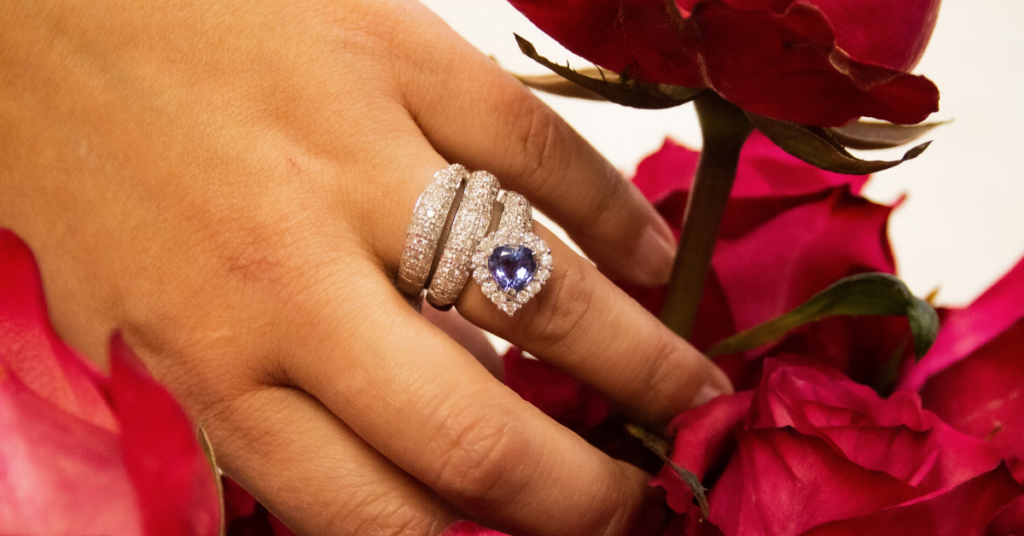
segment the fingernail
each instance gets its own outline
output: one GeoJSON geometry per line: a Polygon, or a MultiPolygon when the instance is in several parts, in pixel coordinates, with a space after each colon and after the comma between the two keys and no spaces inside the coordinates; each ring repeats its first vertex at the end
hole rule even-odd
{"type": "Polygon", "coordinates": [[[665,284],[669,280],[676,251],[675,241],[670,229],[661,219],[647,227],[640,238],[635,255],[637,271],[643,283],[651,286],[665,284]]]}
{"type": "Polygon", "coordinates": [[[691,407],[696,407],[702,405],[725,393],[716,387],[709,384],[702,387],[691,402],[691,407]]]}

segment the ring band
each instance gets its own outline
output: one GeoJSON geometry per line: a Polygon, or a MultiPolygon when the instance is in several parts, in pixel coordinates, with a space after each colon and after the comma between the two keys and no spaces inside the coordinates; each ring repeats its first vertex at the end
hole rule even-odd
{"type": "Polygon", "coordinates": [[[472,258],[479,242],[489,227],[495,202],[499,192],[500,186],[497,179],[489,173],[482,171],[476,171],[470,175],[463,197],[457,209],[448,238],[431,281],[426,300],[435,307],[444,308],[454,303],[470,275],[472,258]]]}
{"type": "Polygon", "coordinates": [[[510,191],[502,191],[500,201],[504,206],[498,229],[480,241],[472,258],[474,279],[485,295],[502,311],[511,316],[537,294],[550,276],[552,268],[552,256],[547,244],[532,232],[532,209],[528,201],[521,195],[510,191]]]}
{"type": "Polygon", "coordinates": [[[398,286],[405,293],[414,296],[419,295],[428,278],[434,259],[439,239],[443,231],[450,210],[459,188],[469,173],[461,164],[453,164],[435,173],[433,180],[427,187],[418,199],[407,231],[405,247],[402,254],[398,275],[398,286]]]}

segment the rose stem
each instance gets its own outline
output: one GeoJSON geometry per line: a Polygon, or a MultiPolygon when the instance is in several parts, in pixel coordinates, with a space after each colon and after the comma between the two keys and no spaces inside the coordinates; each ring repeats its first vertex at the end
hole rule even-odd
{"type": "Polygon", "coordinates": [[[686,339],[690,337],[695,321],[707,274],[709,270],[720,225],[736,175],[740,151],[753,127],[742,110],[719,96],[713,91],[707,89],[694,102],[703,137],[703,147],[683,217],[682,232],[660,319],[677,334],[686,339]]]}

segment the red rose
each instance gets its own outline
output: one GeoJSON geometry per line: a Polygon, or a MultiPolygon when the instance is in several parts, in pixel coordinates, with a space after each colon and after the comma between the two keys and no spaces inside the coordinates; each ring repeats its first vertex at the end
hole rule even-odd
{"type": "MultiPolygon", "coordinates": [[[[672,460],[698,474],[709,485],[710,523],[726,535],[797,534],[859,535],[868,534],[955,536],[979,533],[1003,506],[1024,494],[1024,487],[1014,480],[993,445],[954,430],[929,411],[922,409],[918,395],[903,390],[884,400],[871,389],[851,381],[836,370],[818,365],[789,364],[775,359],[766,361],[763,379],[756,391],[722,397],[681,415],[672,424],[677,440],[672,460]],[[720,477],[710,483],[708,476],[720,469],[714,463],[727,455],[720,477]]],[[[666,468],[651,483],[665,487],[673,510],[685,514],[688,522],[676,524],[681,533],[713,532],[697,523],[690,491],[682,487],[677,476],[666,468]]]]}
{"type": "MultiPolygon", "coordinates": [[[[824,172],[789,155],[756,131],[743,147],[732,195],[726,210],[691,342],[701,351],[727,337],[788,312],[842,277],[869,271],[894,273],[895,266],[887,237],[887,223],[892,207],[875,204],[857,195],[867,178],[824,172]]],[[[768,350],[810,356],[842,370],[861,383],[873,383],[893,355],[906,345],[909,329],[905,319],[888,317],[832,318],[796,330],[770,348],[739,355],[716,357],[738,389],[752,388],[758,381],[760,360],[768,350]]],[[[662,149],[639,164],[634,182],[678,233],[699,153],[667,140],[662,149]]],[[[665,290],[623,286],[650,311],[660,312],[665,290]]]]}
{"type": "MultiPolygon", "coordinates": [[[[991,444],[1008,463],[1016,479],[1024,483],[1024,345],[1024,259],[1011,271],[967,308],[953,312],[943,326],[931,351],[904,379],[904,388],[919,389],[925,406],[956,429],[991,444]]],[[[1024,500],[1018,500],[999,516],[987,534],[994,535],[1024,534],[1024,500]]]]}
{"type": "Polygon", "coordinates": [[[903,124],[919,122],[938,108],[938,89],[927,78],[908,74],[919,60],[935,26],[940,0],[859,0],[678,0],[666,3],[662,0],[509,0],[535,24],[576,54],[618,73],[627,71],[632,78],[684,86],[710,88],[740,107],[762,115],[817,126],[839,126],[864,115],[903,124]]]}
{"type": "Polygon", "coordinates": [[[143,367],[118,335],[111,342],[111,376],[105,377],[57,337],[49,323],[37,267],[27,246],[9,231],[0,230],[0,439],[0,534],[210,535],[218,534],[220,513],[213,473],[196,440],[195,432],[183,410],[167,391],[146,374],[143,367]]]}

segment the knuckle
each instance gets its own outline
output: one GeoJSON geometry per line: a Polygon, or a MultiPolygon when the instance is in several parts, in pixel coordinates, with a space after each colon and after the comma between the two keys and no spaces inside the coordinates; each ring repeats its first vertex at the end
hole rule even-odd
{"type": "Polygon", "coordinates": [[[562,181],[551,180],[560,174],[549,172],[560,168],[559,155],[556,145],[566,135],[562,131],[566,126],[553,112],[540,102],[532,98],[523,99],[522,104],[514,111],[518,118],[512,133],[514,142],[510,146],[510,158],[520,161],[519,174],[539,197],[544,197],[543,192],[551,188],[559,187],[562,181]]]}
{"type": "Polygon", "coordinates": [[[682,356],[678,342],[668,335],[654,337],[654,342],[649,344],[635,381],[631,388],[629,399],[634,402],[635,407],[630,409],[636,411],[641,411],[658,419],[670,418],[686,407],[689,398],[682,400],[684,394],[692,391],[691,386],[697,386],[702,379],[689,359],[682,356]]]}
{"type": "Polygon", "coordinates": [[[579,328],[587,316],[594,298],[595,286],[599,282],[593,281],[592,271],[582,266],[573,266],[563,271],[553,272],[549,285],[556,292],[540,293],[535,299],[537,303],[536,308],[531,314],[525,314],[520,317],[518,331],[524,334],[531,347],[540,353],[551,352],[559,346],[570,342],[583,331],[579,328]]]}
{"type": "Polygon", "coordinates": [[[474,510],[500,507],[515,499],[524,488],[531,477],[529,464],[536,463],[532,445],[523,432],[525,425],[521,417],[508,410],[484,411],[473,409],[452,414],[436,441],[440,460],[429,478],[434,488],[457,503],[474,510]]]}

